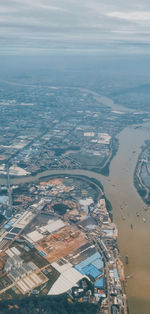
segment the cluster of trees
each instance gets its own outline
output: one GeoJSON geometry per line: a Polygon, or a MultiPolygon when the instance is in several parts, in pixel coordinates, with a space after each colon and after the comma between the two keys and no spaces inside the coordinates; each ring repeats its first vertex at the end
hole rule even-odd
{"type": "Polygon", "coordinates": [[[37,313],[42,314],[84,314],[88,313],[92,314],[96,314],[98,309],[96,305],[88,303],[74,303],[74,304],[68,301],[67,295],[63,295],[59,296],[51,296],[33,297],[33,296],[20,299],[16,300],[9,300],[0,302],[0,313],[3,314],[11,313],[12,314],[32,314],[37,313]]]}
{"type": "Polygon", "coordinates": [[[53,207],[54,211],[61,215],[64,215],[66,213],[67,209],[71,209],[70,210],[72,209],[70,208],[66,205],[62,203],[56,203],[53,207]]]}

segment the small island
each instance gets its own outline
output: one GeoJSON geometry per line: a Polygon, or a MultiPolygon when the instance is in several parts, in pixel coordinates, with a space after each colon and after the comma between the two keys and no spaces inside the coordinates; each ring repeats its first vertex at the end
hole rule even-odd
{"type": "Polygon", "coordinates": [[[150,142],[148,139],[146,142],[145,140],[145,145],[142,146],[142,150],[139,156],[135,171],[134,176],[134,183],[136,188],[138,192],[142,198],[146,205],[150,206],[150,142]]]}

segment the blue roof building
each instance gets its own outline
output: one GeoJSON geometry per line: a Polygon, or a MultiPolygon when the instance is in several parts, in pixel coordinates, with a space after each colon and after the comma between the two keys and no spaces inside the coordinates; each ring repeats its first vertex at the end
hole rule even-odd
{"type": "Polygon", "coordinates": [[[92,264],[94,266],[98,269],[100,269],[104,267],[104,263],[101,259],[97,259],[93,261],[92,264]]]}
{"type": "Polygon", "coordinates": [[[95,282],[94,286],[97,288],[104,288],[104,277],[101,277],[100,279],[95,282]]]}
{"type": "Polygon", "coordinates": [[[119,278],[117,269],[115,269],[113,270],[114,274],[114,278],[117,279],[119,278]]]}
{"type": "Polygon", "coordinates": [[[82,268],[88,265],[93,263],[95,260],[100,259],[102,258],[100,254],[98,252],[94,254],[83,261],[75,266],[75,267],[78,271],[82,271],[82,268]]]}
{"type": "Polygon", "coordinates": [[[91,264],[89,266],[83,267],[81,273],[84,275],[89,275],[93,277],[94,279],[98,277],[101,273],[96,267],[91,264]]]}

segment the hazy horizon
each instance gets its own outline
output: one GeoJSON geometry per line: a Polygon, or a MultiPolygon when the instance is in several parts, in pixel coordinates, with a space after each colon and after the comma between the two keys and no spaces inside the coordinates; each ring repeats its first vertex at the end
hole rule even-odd
{"type": "Polygon", "coordinates": [[[89,0],[51,0],[53,1],[45,0],[30,1],[16,0],[6,0],[0,2],[0,54],[3,55],[23,54],[28,55],[32,54],[67,53],[112,53],[116,52],[125,53],[149,53],[150,49],[150,3],[146,0],[142,2],[138,0],[124,2],[120,0],[114,1],[110,0],[100,3],[96,0],[91,1],[89,0]]]}

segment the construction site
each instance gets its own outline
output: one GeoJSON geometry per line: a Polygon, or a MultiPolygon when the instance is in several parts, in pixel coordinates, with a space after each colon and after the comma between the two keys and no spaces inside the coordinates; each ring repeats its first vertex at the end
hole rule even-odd
{"type": "Polygon", "coordinates": [[[43,251],[45,254],[45,258],[51,263],[52,263],[65,256],[71,253],[78,248],[86,243],[87,243],[87,241],[84,233],[75,227],[65,226],[65,227],[57,232],[58,233],[51,234],[38,242],[36,247],[38,251],[43,251]]]}

